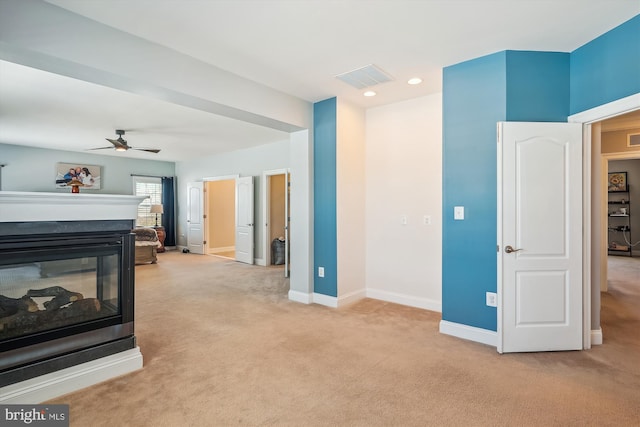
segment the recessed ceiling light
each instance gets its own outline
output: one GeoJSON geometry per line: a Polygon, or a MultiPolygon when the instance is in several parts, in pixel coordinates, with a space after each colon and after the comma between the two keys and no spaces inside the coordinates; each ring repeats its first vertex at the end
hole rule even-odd
{"type": "Polygon", "coordinates": [[[369,91],[364,92],[363,96],[364,95],[366,97],[371,97],[376,96],[376,92],[374,91],[369,90],[369,91]]]}
{"type": "Polygon", "coordinates": [[[408,84],[412,85],[416,85],[422,83],[422,79],[420,78],[415,77],[408,80],[408,84]]]}

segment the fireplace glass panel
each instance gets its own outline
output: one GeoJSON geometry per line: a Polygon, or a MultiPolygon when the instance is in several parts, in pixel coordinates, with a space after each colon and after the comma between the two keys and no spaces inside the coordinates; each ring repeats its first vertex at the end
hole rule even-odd
{"type": "Polygon", "coordinates": [[[120,255],[117,248],[108,249],[87,247],[80,250],[58,251],[44,256],[33,253],[23,254],[18,262],[0,265],[0,342],[78,324],[87,323],[121,314],[119,288],[119,269],[120,255]]]}

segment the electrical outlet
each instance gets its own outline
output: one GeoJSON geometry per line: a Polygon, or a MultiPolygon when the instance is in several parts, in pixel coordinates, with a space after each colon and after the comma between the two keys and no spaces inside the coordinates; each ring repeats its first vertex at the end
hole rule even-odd
{"type": "Polygon", "coordinates": [[[318,277],[323,278],[325,276],[325,272],[324,267],[318,267],[318,277]]]}
{"type": "Polygon", "coordinates": [[[423,224],[426,225],[431,225],[431,216],[427,215],[424,215],[423,220],[423,224]]]}
{"type": "Polygon", "coordinates": [[[486,305],[492,307],[497,307],[497,294],[493,292],[486,292],[486,305]]]}
{"type": "Polygon", "coordinates": [[[401,218],[401,225],[407,225],[408,223],[408,219],[407,215],[402,215],[401,218]]]}

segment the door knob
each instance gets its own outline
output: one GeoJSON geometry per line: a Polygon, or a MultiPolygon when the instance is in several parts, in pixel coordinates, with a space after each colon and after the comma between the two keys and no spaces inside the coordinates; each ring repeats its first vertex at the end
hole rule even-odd
{"type": "Polygon", "coordinates": [[[507,253],[511,253],[523,250],[521,249],[515,249],[511,246],[509,245],[505,247],[505,252],[507,253]]]}

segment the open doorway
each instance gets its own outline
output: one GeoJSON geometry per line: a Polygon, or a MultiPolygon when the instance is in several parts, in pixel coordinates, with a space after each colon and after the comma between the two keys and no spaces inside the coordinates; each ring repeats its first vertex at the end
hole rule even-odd
{"type": "Polygon", "coordinates": [[[187,205],[188,247],[192,253],[223,256],[248,264],[254,264],[254,193],[253,176],[241,177],[226,176],[218,178],[204,178],[202,182],[187,183],[187,205]],[[233,232],[233,239],[230,235],[230,228],[233,232]],[[233,223],[233,228],[228,225],[233,223]]]}
{"type": "Polygon", "coordinates": [[[602,244],[606,245],[605,249],[601,251],[601,263],[603,271],[601,283],[601,291],[606,291],[609,276],[608,259],[613,256],[640,257],[640,144],[636,145],[632,143],[634,135],[640,135],[640,109],[601,121],[593,126],[597,132],[601,169],[600,177],[601,189],[601,200],[600,211],[602,219],[601,227],[602,244]]]}
{"type": "Polygon", "coordinates": [[[640,134],[640,109],[592,124],[594,148],[594,178],[601,184],[595,186],[594,199],[594,221],[599,221],[599,234],[597,251],[600,255],[592,260],[597,270],[600,270],[599,280],[600,296],[597,308],[599,312],[602,329],[606,331],[607,341],[622,344],[628,341],[627,324],[640,321],[640,258],[640,145],[634,146],[631,142],[630,135],[640,134]]]}
{"type": "Polygon", "coordinates": [[[606,240],[607,227],[606,223],[607,217],[607,187],[606,183],[608,167],[605,159],[601,152],[601,126],[604,121],[633,112],[640,111],[640,92],[569,116],[568,121],[583,124],[584,155],[584,205],[583,214],[585,227],[583,234],[584,241],[583,262],[584,288],[583,296],[584,300],[583,320],[584,324],[583,348],[588,349],[595,345],[603,344],[603,332],[601,326],[601,289],[606,280],[607,249],[606,240]]]}
{"type": "Polygon", "coordinates": [[[263,236],[265,259],[266,266],[283,266],[285,277],[289,277],[290,267],[290,211],[290,175],[287,169],[275,170],[263,172],[263,183],[264,217],[265,221],[264,225],[263,236]]]}
{"type": "Polygon", "coordinates": [[[206,207],[205,218],[207,223],[206,232],[206,246],[207,254],[233,259],[235,259],[236,254],[235,229],[236,228],[235,221],[236,214],[235,207],[235,195],[236,183],[235,179],[224,179],[212,181],[205,181],[204,193],[206,198],[205,207],[206,207]]]}

